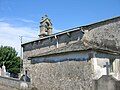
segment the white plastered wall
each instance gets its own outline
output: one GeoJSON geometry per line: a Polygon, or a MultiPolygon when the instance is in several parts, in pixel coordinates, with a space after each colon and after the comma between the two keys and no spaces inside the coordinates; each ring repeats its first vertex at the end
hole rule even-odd
{"type": "Polygon", "coordinates": [[[113,63],[113,72],[110,74],[114,76],[113,77],[117,78],[116,79],[120,80],[120,59],[115,59],[113,63]]]}
{"type": "Polygon", "coordinates": [[[107,58],[99,58],[95,57],[95,53],[93,53],[94,54],[92,59],[91,57],[91,60],[93,64],[93,68],[94,74],[93,75],[93,79],[99,79],[102,75],[106,75],[107,74],[106,71],[106,67],[103,66],[107,64],[105,63],[108,62],[109,64],[109,59],[107,58]]]}
{"type": "MultiPolygon", "coordinates": [[[[106,75],[107,73],[106,67],[103,66],[107,64],[106,63],[107,61],[110,66],[110,60],[107,56],[107,58],[101,58],[95,57],[95,53],[96,55],[95,51],[93,54],[93,58],[91,58],[91,60],[93,64],[93,72],[94,70],[93,78],[95,79],[99,79],[102,75],[106,75]]],[[[120,68],[119,70],[120,64],[120,59],[118,58],[116,58],[113,63],[113,71],[111,72],[109,67],[109,69],[110,73],[109,71],[109,75],[111,75],[118,80],[120,80],[120,68]]]]}

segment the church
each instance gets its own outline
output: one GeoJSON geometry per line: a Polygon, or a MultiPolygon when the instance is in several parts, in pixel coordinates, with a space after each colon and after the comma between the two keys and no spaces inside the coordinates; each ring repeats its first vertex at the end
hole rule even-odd
{"type": "Polygon", "coordinates": [[[40,23],[40,31],[39,38],[40,39],[29,42],[22,44],[23,52],[23,67],[24,71],[27,71],[27,73],[31,80],[31,84],[35,87],[41,90],[92,90],[93,86],[93,80],[97,80],[98,79],[104,75],[109,75],[113,77],[117,80],[120,80],[120,68],[119,70],[120,64],[120,16],[112,18],[84,26],[77,27],[57,33],[54,34],[52,31],[52,24],[49,18],[46,16],[47,17],[42,17],[42,19],[40,23]]]}

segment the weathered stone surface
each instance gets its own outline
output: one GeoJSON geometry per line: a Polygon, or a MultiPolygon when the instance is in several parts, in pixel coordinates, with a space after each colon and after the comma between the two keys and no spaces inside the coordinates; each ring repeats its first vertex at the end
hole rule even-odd
{"type": "Polygon", "coordinates": [[[0,90],[18,90],[18,89],[11,87],[4,85],[0,84],[0,90]]]}
{"type": "MultiPolygon", "coordinates": [[[[20,89],[20,85],[22,81],[23,83],[26,83],[28,85],[29,89],[28,90],[31,88],[31,84],[29,82],[23,82],[23,81],[20,80],[19,79],[11,78],[11,77],[2,77],[0,76],[0,90],[17,90],[20,89]],[[6,87],[1,87],[1,85],[6,87]],[[1,88],[3,88],[3,89],[1,89],[1,88]],[[5,88],[5,89],[4,89],[5,88]]],[[[23,90],[23,89],[22,89],[23,90]]]]}
{"type": "MultiPolygon", "coordinates": [[[[83,60],[84,61],[76,60],[75,59],[69,61],[67,59],[60,62],[59,61],[51,63],[52,62],[37,62],[38,59],[38,61],[42,60],[49,61],[49,57],[50,55],[53,57],[60,58],[59,56],[57,57],[57,54],[62,54],[61,59],[62,57],[62,60],[65,53],[67,58],[68,53],[73,52],[74,56],[79,55],[75,57],[77,57],[81,56],[79,52],[82,52],[91,50],[96,51],[98,50],[110,52],[116,54],[120,54],[120,17],[116,17],[116,18],[111,19],[96,23],[89,25],[76,28],[66,31],[60,33],[54,34],[50,36],[42,38],[38,40],[23,44],[24,58],[24,60],[27,60],[29,56],[31,60],[31,61],[35,59],[36,57],[36,59],[37,64],[35,63],[30,64],[30,61],[28,65],[24,64],[24,66],[29,66],[29,74],[32,80],[32,85],[38,89],[41,90],[91,90],[92,86],[92,82],[93,76],[92,78],[93,70],[93,66],[90,62],[88,58],[83,60]],[[74,53],[79,50],[78,54],[74,53]]],[[[89,54],[89,53],[90,52],[86,53],[89,54]]]]}
{"type": "Polygon", "coordinates": [[[89,62],[85,61],[63,61],[65,62],[49,63],[43,63],[35,64],[31,65],[30,70],[32,80],[32,84],[36,86],[38,89],[39,90],[91,90],[92,86],[92,75],[91,64],[89,62]]]}
{"type": "Polygon", "coordinates": [[[24,52],[23,56],[26,60],[29,57],[40,55],[47,54],[55,53],[56,50],[56,53],[65,52],[73,51],[78,50],[94,49],[98,49],[114,51],[118,53],[120,53],[120,21],[120,17],[119,17],[104,21],[89,25],[77,28],[74,31],[74,29],[71,31],[66,31],[61,34],[61,33],[49,36],[49,37],[42,38],[39,40],[38,40],[28,43],[22,45],[23,47],[24,52]],[[57,46],[57,41],[58,39],[58,49],[57,46]],[[69,34],[69,35],[67,34],[68,32],[69,34]],[[57,40],[56,38],[54,37],[57,37],[57,40]],[[62,48],[62,52],[61,50],[62,48]]]}
{"type": "Polygon", "coordinates": [[[116,19],[114,19],[110,21],[102,22],[107,24],[103,25],[101,25],[97,24],[100,26],[91,29],[90,31],[89,29],[90,27],[89,25],[89,28],[87,28],[89,31],[88,32],[84,34],[85,36],[83,37],[83,41],[85,44],[86,42],[88,46],[92,46],[92,48],[96,48],[94,47],[105,50],[110,50],[115,51],[119,53],[120,53],[120,18],[116,19]]]}

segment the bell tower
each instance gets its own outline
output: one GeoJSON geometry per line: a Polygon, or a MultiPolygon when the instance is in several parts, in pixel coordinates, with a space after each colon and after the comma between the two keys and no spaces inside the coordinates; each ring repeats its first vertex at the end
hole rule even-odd
{"type": "Polygon", "coordinates": [[[42,19],[40,23],[40,32],[39,36],[40,38],[51,35],[52,33],[52,24],[50,20],[47,16],[46,14],[44,18],[43,16],[42,19]]]}

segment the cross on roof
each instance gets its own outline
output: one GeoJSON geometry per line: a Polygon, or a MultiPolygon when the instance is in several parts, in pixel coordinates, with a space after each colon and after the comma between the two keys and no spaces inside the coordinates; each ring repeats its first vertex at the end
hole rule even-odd
{"type": "Polygon", "coordinates": [[[112,66],[108,64],[108,62],[105,63],[107,64],[103,66],[106,67],[106,74],[109,75],[109,73],[110,69],[108,69],[112,66]]]}

